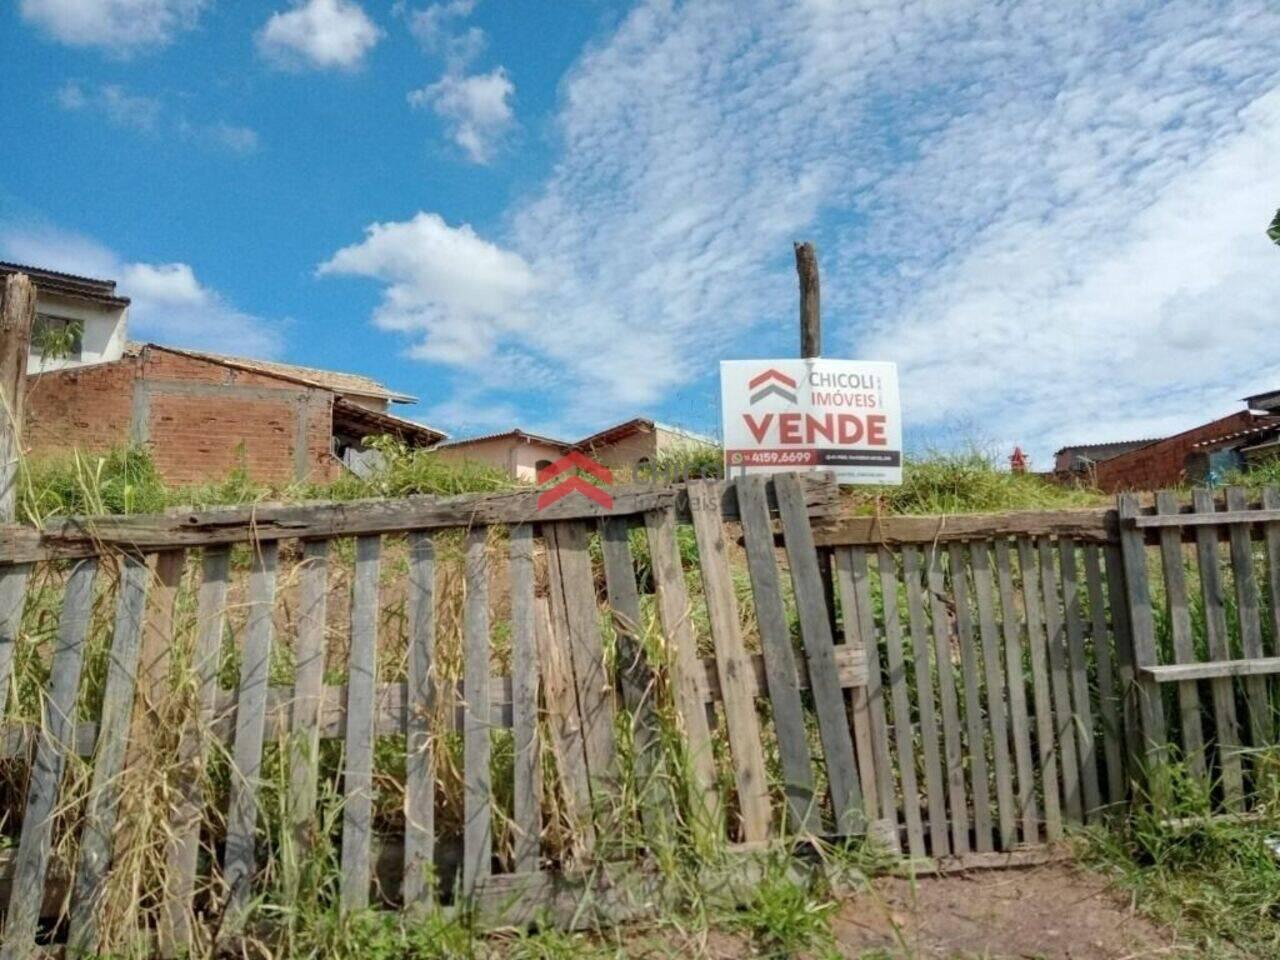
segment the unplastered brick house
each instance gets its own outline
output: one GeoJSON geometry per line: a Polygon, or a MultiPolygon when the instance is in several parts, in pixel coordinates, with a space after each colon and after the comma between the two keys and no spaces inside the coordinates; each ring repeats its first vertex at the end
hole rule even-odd
{"type": "Polygon", "coordinates": [[[413,403],[413,398],[358,375],[127,340],[128,299],[116,291],[116,283],[0,262],[0,275],[18,271],[28,274],[37,286],[37,316],[29,365],[23,442],[31,456],[95,453],[130,444],[147,446],[166,481],[182,484],[218,479],[241,467],[254,479],[270,483],[332,479],[348,469],[361,471],[372,457],[366,441],[375,436],[391,435],[414,447],[431,447],[446,438],[443,432],[389,412],[392,404],[413,403]]]}

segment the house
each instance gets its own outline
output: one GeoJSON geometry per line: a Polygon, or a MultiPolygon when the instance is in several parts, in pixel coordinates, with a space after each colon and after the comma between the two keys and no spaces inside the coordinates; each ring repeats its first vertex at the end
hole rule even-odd
{"type": "Polygon", "coordinates": [[[581,451],[623,477],[642,479],[645,468],[658,462],[660,457],[696,447],[717,448],[718,444],[712,439],[643,418],[635,418],[614,425],[578,441],[565,441],[529,433],[518,429],[442,443],[435,448],[442,458],[478,463],[501,470],[514,480],[536,482],[537,472],[572,450],[581,451]]]}
{"type": "Polygon", "coordinates": [[[442,443],[435,447],[436,454],[445,461],[475,463],[498,470],[515,480],[532,483],[536,481],[538,471],[550,465],[572,449],[572,443],[525,432],[519,429],[513,430],[442,443]]]}
{"type": "Polygon", "coordinates": [[[242,466],[254,480],[276,483],[331,480],[347,469],[360,471],[370,455],[366,440],[387,433],[414,447],[431,447],[446,438],[443,432],[389,412],[392,404],[411,403],[414,398],[359,375],[127,340],[128,299],[116,291],[116,283],[0,262],[0,275],[20,271],[29,275],[37,287],[37,317],[29,363],[23,442],[34,456],[100,452],[131,443],[147,446],[166,481],[181,484],[219,479],[242,466]]]}
{"type": "Polygon", "coordinates": [[[577,442],[574,447],[612,470],[641,475],[664,457],[701,448],[715,449],[720,445],[711,438],[645,418],[635,418],[609,427],[577,442]]]}
{"type": "Polygon", "coordinates": [[[1245,409],[1167,437],[1118,443],[1065,447],[1055,457],[1055,475],[1060,479],[1083,477],[1105,491],[1162,489],[1182,484],[1211,482],[1229,472],[1245,469],[1280,452],[1280,390],[1245,398],[1245,409]]]}

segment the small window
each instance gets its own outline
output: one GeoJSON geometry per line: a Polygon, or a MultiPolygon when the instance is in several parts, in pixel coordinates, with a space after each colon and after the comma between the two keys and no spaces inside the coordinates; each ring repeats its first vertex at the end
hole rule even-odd
{"type": "Polygon", "coordinates": [[[552,465],[552,461],[545,459],[541,459],[535,462],[535,470],[539,473],[552,465]]]}
{"type": "Polygon", "coordinates": [[[43,358],[51,359],[82,360],[83,340],[83,321],[44,314],[37,314],[32,330],[31,352],[43,358]]]}

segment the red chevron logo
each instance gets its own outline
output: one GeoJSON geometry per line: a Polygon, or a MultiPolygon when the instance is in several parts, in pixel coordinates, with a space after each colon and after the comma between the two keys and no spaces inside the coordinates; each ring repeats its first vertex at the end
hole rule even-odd
{"type": "Polygon", "coordinates": [[[749,389],[753,390],[761,384],[770,380],[774,380],[783,385],[795,389],[797,385],[796,381],[792,378],[774,368],[771,368],[751,379],[749,383],[749,389]]]}
{"type": "MultiPolygon", "coordinates": [[[[537,509],[542,510],[576,491],[607,510],[612,509],[614,499],[605,489],[590,482],[575,472],[556,485],[540,492],[537,502],[537,509]]],[[[611,470],[578,451],[571,452],[538,472],[537,479],[539,484],[547,482],[560,475],[576,470],[580,470],[591,475],[604,484],[609,484],[613,481],[611,470]]]]}

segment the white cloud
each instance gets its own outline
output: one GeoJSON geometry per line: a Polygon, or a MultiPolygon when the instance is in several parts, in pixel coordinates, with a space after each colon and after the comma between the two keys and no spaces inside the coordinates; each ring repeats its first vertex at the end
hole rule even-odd
{"type": "Polygon", "coordinates": [[[187,137],[197,142],[208,144],[236,155],[245,156],[256,152],[260,146],[260,137],[256,130],[250,127],[218,121],[210,123],[192,123],[184,120],[179,126],[179,130],[187,137]]]}
{"type": "Polygon", "coordinates": [[[160,99],[131,93],[119,85],[109,84],[96,88],[86,87],[78,81],[68,80],[55,93],[55,100],[62,109],[69,112],[94,110],[115,126],[147,134],[154,134],[172,131],[186,140],[242,156],[255,152],[261,143],[258,133],[252,128],[223,121],[203,122],[171,117],[160,99]]]}
{"type": "Polygon", "coordinates": [[[133,300],[129,312],[129,337],[173,346],[212,350],[253,357],[274,357],[283,352],[284,340],[280,324],[239,310],[217,291],[199,282],[193,268],[185,263],[127,262],[111,249],[81,235],[44,226],[0,223],[0,259],[92,277],[117,280],[117,291],[133,300]]]}
{"type": "Polygon", "coordinates": [[[502,137],[512,125],[514,116],[510,101],[515,89],[504,68],[498,67],[488,73],[464,76],[447,73],[439,81],[410,93],[408,97],[411,106],[428,107],[448,122],[452,139],[464,149],[473,162],[483,164],[490,161],[502,137]]]}
{"type": "Polygon", "coordinates": [[[270,60],[283,67],[309,66],[320,69],[355,69],[361,65],[366,55],[381,38],[382,32],[359,5],[351,0],[300,0],[289,10],[273,14],[257,35],[258,49],[270,60]]]}
{"type": "MultiPolygon", "coordinates": [[[[899,360],[912,435],[926,442],[959,423],[1029,448],[1041,465],[1060,443],[1168,431],[1239,409],[1237,397],[1280,381],[1268,320],[1280,298],[1280,255],[1262,234],[1280,195],[1280,65],[1273,48],[1280,15],[1260,0],[1139,6],[1110,0],[1080,8],[1039,0],[1010,7],[971,0],[905,5],[895,0],[671,4],[654,0],[638,5],[611,35],[588,48],[561,85],[559,157],[543,187],[512,207],[493,245],[521,262],[539,282],[517,299],[525,321],[509,328],[491,322],[460,359],[491,380],[530,364],[559,378],[566,408],[629,413],[646,406],[702,427],[714,427],[714,408],[680,408],[672,392],[714,377],[715,357],[794,351],[796,288],[790,241],[813,237],[821,250],[827,354],[899,360]]],[[[435,85],[414,95],[423,106],[460,101],[455,87],[435,85]]]]}
{"type": "Polygon", "coordinates": [[[434,3],[425,8],[405,11],[410,31],[427,52],[445,58],[451,73],[459,73],[484,50],[488,40],[485,32],[477,26],[461,27],[456,23],[471,15],[478,4],[478,0],[449,0],[449,2],[434,3]]]}
{"type": "Polygon", "coordinates": [[[423,359],[456,364],[478,363],[491,356],[502,339],[528,325],[527,305],[539,285],[526,260],[479,237],[468,224],[453,228],[436,214],[420,213],[408,222],[369,225],[364,241],[340,250],[318,269],[321,275],[340,274],[378,278],[389,286],[373,318],[384,329],[402,331],[417,338],[412,353],[423,359]]]}
{"type": "Polygon", "coordinates": [[[119,55],[126,55],[140,48],[166,45],[181,31],[193,28],[208,0],[21,0],[19,8],[23,18],[64,44],[83,47],[97,46],[119,55]]]}

